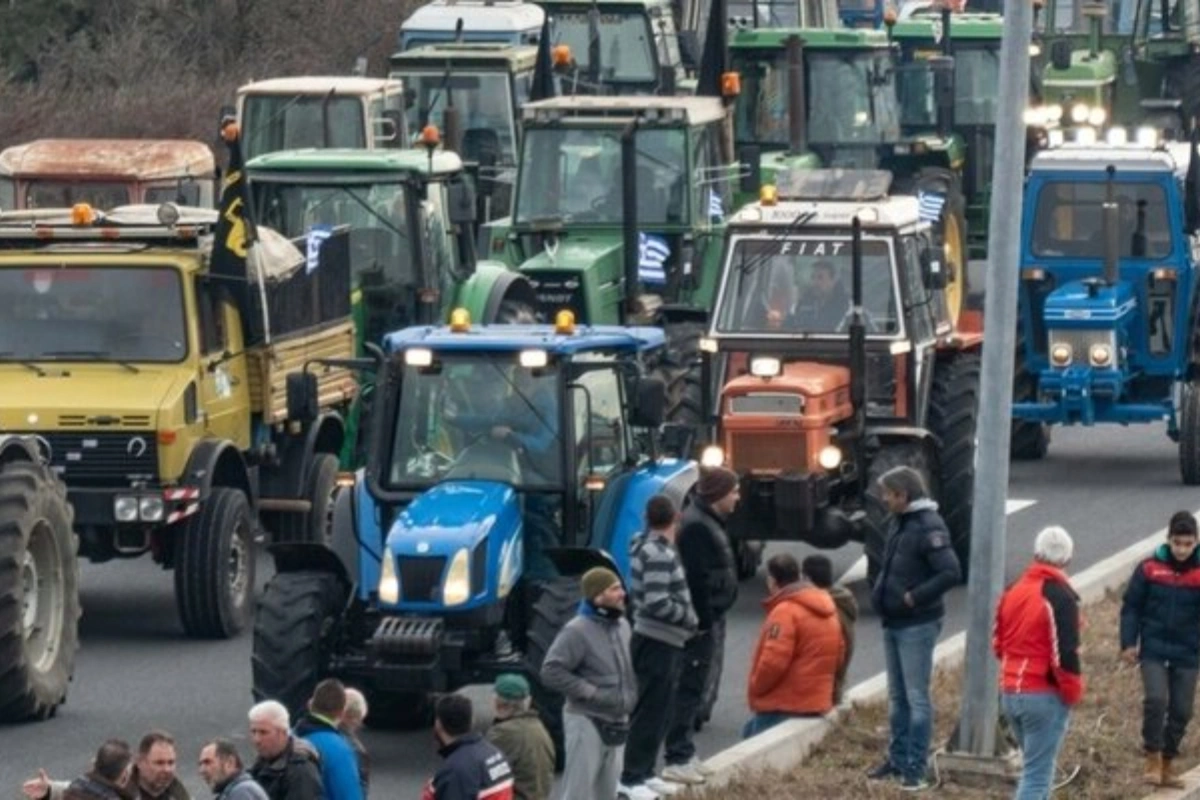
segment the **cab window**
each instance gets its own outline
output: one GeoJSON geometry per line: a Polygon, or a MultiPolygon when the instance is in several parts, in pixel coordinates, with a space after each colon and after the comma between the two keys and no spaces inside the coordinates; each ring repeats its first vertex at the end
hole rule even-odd
{"type": "Polygon", "coordinates": [[[616,371],[608,368],[590,370],[581,374],[572,386],[575,444],[579,476],[595,475],[604,476],[616,470],[625,460],[625,444],[620,383],[616,371]]]}

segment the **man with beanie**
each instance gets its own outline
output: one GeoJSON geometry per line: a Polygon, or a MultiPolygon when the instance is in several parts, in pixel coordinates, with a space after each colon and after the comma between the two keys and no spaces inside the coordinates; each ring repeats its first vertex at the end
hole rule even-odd
{"type": "Polygon", "coordinates": [[[520,674],[508,673],[498,676],[494,686],[494,720],[485,737],[503,753],[512,770],[514,800],[547,800],[553,784],[555,761],[555,749],[551,738],[541,721],[537,712],[531,708],[531,693],[528,681],[520,674]]]}
{"type": "Polygon", "coordinates": [[[698,630],[685,646],[683,662],[666,738],[664,779],[693,785],[705,781],[705,772],[697,758],[693,738],[698,717],[701,712],[710,671],[718,669],[724,654],[715,641],[723,638],[716,629],[723,628],[725,616],[737,599],[738,583],[733,553],[725,529],[726,522],[740,501],[738,476],[724,467],[702,468],[691,502],[684,511],[676,544],[684,570],[688,589],[697,618],[698,630]]]}
{"type": "Polygon", "coordinates": [[[565,762],[561,783],[563,800],[582,798],[615,798],[623,762],[629,717],[637,702],[637,686],[630,653],[631,633],[625,614],[625,592],[617,575],[611,569],[596,567],[586,571],[581,580],[582,598],[577,616],[562,627],[548,651],[540,673],[543,685],[565,697],[563,714],[565,762]]]}
{"type": "Polygon", "coordinates": [[[1198,539],[1197,520],[1189,511],[1179,511],[1171,517],[1167,530],[1167,541],[1136,567],[1125,592],[1120,619],[1120,645],[1123,658],[1130,663],[1139,663],[1144,691],[1142,736],[1145,755],[1144,782],[1178,789],[1184,785],[1175,772],[1173,765],[1192,712],[1200,655],[1200,555],[1197,550],[1198,539]]]}
{"type": "Polygon", "coordinates": [[[621,794],[631,800],[653,800],[662,794],[670,793],[678,787],[654,776],[654,770],[669,720],[671,702],[677,688],[683,648],[696,629],[697,622],[684,573],[674,543],[677,534],[678,514],[672,501],[664,495],[655,495],[648,502],[645,514],[647,532],[632,542],[630,562],[633,615],[632,657],[638,684],[638,701],[632,716],[630,734],[621,781],[621,794]]]}
{"type": "Polygon", "coordinates": [[[828,557],[817,554],[806,557],[801,565],[802,576],[815,586],[828,592],[833,600],[836,608],[845,649],[844,658],[835,675],[834,705],[841,704],[843,697],[845,678],[854,649],[855,631],[854,627],[858,616],[858,605],[853,593],[843,586],[833,584],[833,572],[832,565],[828,557]]]}
{"type": "Polygon", "coordinates": [[[1063,528],[1054,526],[1042,530],[1035,539],[1033,564],[1003,593],[996,611],[993,648],[1001,664],[1002,709],[1011,726],[1023,755],[1023,769],[1014,800],[1045,800],[1051,793],[1056,759],[1068,726],[1069,709],[1081,700],[1084,688],[1079,651],[1081,625],[1078,600],[1064,571],[1073,554],[1073,540],[1063,528]]]}
{"type": "Polygon", "coordinates": [[[886,471],[878,480],[882,502],[892,516],[878,576],[872,590],[872,602],[882,621],[888,690],[890,739],[887,760],[867,774],[871,779],[880,780],[896,777],[906,791],[922,791],[927,788],[928,749],[933,729],[933,708],[930,695],[933,670],[933,653],[942,628],[945,610],[942,596],[960,582],[961,573],[946,524],[938,513],[937,503],[930,499],[921,473],[904,465],[886,471]]]}

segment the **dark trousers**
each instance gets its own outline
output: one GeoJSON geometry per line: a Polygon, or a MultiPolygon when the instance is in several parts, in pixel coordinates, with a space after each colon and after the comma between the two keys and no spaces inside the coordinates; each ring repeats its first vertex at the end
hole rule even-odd
{"type": "Polygon", "coordinates": [[[699,722],[706,723],[711,719],[713,708],[718,698],[723,667],[725,644],[726,621],[725,617],[720,617],[714,620],[712,628],[713,646],[712,666],[709,670],[705,688],[703,704],[699,716],[699,722]]]}
{"type": "Polygon", "coordinates": [[[709,672],[712,667],[714,651],[714,638],[709,630],[697,634],[688,642],[683,652],[683,662],[666,737],[665,760],[668,765],[678,765],[687,763],[694,757],[696,752],[693,740],[696,720],[703,708],[705,690],[709,672]]]}
{"type": "Polygon", "coordinates": [[[1198,669],[1174,666],[1161,661],[1143,660],[1141,666],[1144,691],[1143,718],[1143,740],[1146,753],[1160,753],[1167,758],[1175,758],[1179,752],[1179,747],[1187,725],[1192,715],[1198,669]]]}
{"type": "Polygon", "coordinates": [[[682,660],[683,649],[634,633],[631,644],[632,658],[638,684],[638,700],[632,715],[621,780],[622,785],[633,786],[641,784],[653,776],[658,754],[666,735],[670,717],[671,700],[676,691],[682,660]]]}

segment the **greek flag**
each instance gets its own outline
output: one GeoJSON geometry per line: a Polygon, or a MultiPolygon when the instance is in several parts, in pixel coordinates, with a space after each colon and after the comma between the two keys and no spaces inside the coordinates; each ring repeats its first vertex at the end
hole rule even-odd
{"type": "Polygon", "coordinates": [[[709,214],[710,220],[719,222],[724,219],[724,210],[722,198],[715,192],[710,192],[709,197],[709,214]]]}
{"type": "Polygon", "coordinates": [[[306,274],[310,274],[319,267],[319,254],[321,246],[332,234],[332,225],[314,225],[309,228],[306,238],[306,274]]]}
{"type": "Polygon", "coordinates": [[[639,279],[644,283],[666,284],[665,264],[670,255],[671,251],[667,241],[662,237],[651,234],[639,233],[639,279]]]}
{"type": "Polygon", "coordinates": [[[919,191],[917,195],[919,220],[932,223],[939,220],[946,201],[946,195],[940,192],[933,192],[919,191]]]}

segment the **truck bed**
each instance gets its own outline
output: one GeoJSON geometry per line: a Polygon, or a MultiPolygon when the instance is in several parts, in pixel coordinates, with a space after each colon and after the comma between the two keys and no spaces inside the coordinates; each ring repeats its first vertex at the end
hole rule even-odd
{"type": "MultiPolygon", "coordinates": [[[[302,330],[274,339],[270,344],[254,346],[247,351],[247,363],[252,411],[269,424],[281,423],[287,420],[287,402],[286,379],[288,374],[302,371],[306,363],[318,358],[341,359],[353,358],[355,354],[354,324],[346,319],[320,327],[302,330]]],[[[313,365],[309,370],[317,376],[321,409],[328,410],[345,407],[356,396],[358,388],[356,377],[350,370],[313,365]]]]}

